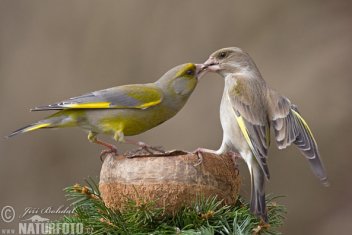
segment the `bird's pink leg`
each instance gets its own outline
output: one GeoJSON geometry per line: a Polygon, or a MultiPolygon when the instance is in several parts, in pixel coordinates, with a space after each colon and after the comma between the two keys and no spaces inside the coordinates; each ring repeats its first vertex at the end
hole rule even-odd
{"type": "Polygon", "coordinates": [[[118,153],[116,146],[113,145],[99,140],[97,138],[94,142],[93,140],[94,143],[107,147],[107,149],[102,150],[100,154],[100,160],[103,161],[103,156],[105,156],[107,154],[114,153],[116,156],[118,153]]]}
{"type": "Polygon", "coordinates": [[[114,153],[116,156],[118,153],[116,146],[113,145],[102,141],[97,139],[96,134],[97,136],[97,134],[93,132],[89,132],[88,136],[88,140],[93,143],[95,143],[106,147],[109,149],[102,150],[99,157],[100,157],[100,160],[103,161],[103,156],[110,153],[114,153]]]}
{"type": "Polygon", "coordinates": [[[128,139],[125,139],[124,141],[125,143],[139,146],[140,148],[146,151],[151,154],[156,154],[153,151],[160,153],[165,153],[165,151],[160,147],[151,146],[141,141],[136,141],[128,139]]]}

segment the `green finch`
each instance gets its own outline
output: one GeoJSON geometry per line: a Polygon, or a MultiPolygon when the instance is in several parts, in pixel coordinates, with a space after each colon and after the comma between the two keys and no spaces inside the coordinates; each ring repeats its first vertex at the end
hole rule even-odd
{"type": "Polygon", "coordinates": [[[225,85],[220,108],[220,117],[223,130],[223,137],[222,144],[219,150],[215,151],[204,149],[198,149],[198,152],[214,152],[217,154],[233,153],[234,156],[239,153],[246,163],[249,169],[251,177],[251,196],[250,207],[252,212],[267,222],[267,216],[265,200],[265,193],[264,189],[265,179],[270,180],[269,171],[267,163],[267,157],[270,140],[270,126],[273,127],[276,141],[279,149],[284,149],[292,143],[296,146],[307,159],[314,174],[320,179],[323,184],[328,185],[327,177],[319,154],[317,144],[307,123],[303,118],[295,105],[291,103],[289,99],[281,95],[267,86],[255,64],[248,54],[239,48],[233,47],[221,49],[211,54],[208,60],[203,64],[203,70],[211,71],[217,73],[225,79],[225,85]]]}
{"type": "Polygon", "coordinates": [[[153,148],[143,143],[125,139],[125,136],[131,136],[139,134],[157,126],[171,118],[183,107],[197,85],[200,66],[191,63],[187,63],[174,67],[163,75],[160,79],[153,83],[125,85],[92,92],[57,103],[45,106],[36,107],[31,111],[36,111],[59,110],[59,111],[44,119],[15,131],[8,136],[11,137],[15,135],[40,129],[54,128],[73,127],[77,126],[89,132],[88,137],[89,141],[102,145],[108,148],[102,152],[101,156],[107,153],[113,152],[117,153],[116,147],[110,144],[97,139],[97,135],[101,133],[112,136],[116,141],[136,144],[146,149],[153,148]]]}

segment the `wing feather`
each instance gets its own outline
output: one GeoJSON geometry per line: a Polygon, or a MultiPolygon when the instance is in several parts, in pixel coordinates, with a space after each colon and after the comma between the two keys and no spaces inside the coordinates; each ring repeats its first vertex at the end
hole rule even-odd
{"type": "Polygon", "coordinates": [[[162,90],[153,84],[146,84],[142,85],[136,84],[134,85],[126,85],[93,92],[85,94],[81,96],[74,97],[54,104],[36,107],[32,111],[56,110],[69,109],[106,109],[110,108],[115,109],[145,109],[156,105],[162,102],[163,98],[163,94],[162,90]]]}
{"type": "Polygon", "coordinates": [[[268,148],[268,142],[267,140],[268,136],[263,135],[261,129],[266,128],[263,126],[253,125],[247,121],[241,116],[238,113],[236,116],[236,120],[245,139],[251,150],[253,154],[257,160],[267,179],[269,179],[270,175],[269,170],[267,166],[267,157],[266,159],[268,148]]]}
{"type": "Polygon", "coordinates": [[[264,109],[265,105],[261,102],[264,100],[261,96],[262,94],[262,87],[257,84],[251,84],[251,88],[255,90],[250,93],[246,85],[248,81],[244,82],[237,78],[237,84],[235,85],[233,90],[228,91],[228,97],[230,101],[236,117],[236,120],[245,139],[257,161],[264,173],[267,179],[271,178],[270,177],[269,170],[267,164],[267,156],[268,150],[270,143],[270,125],[264,109]],[[253,94],[259,95],[259,97],[252,97],[253,94]],[[253,99],[257,99],[256,102],[252,102],[253,99]]]}
{"type": "Polygon", "coordinates": [[[270,106],[270,116],[274,130],[276,141],[279,149],[283,149],[291,145],[292,143],[299,149],[309,162],[312,170],[317,177],[325,184],[327,184],[327,178],[324,167],[322,163],[318,149],[318,147],[312,132],[309,127],[307,123],[303,118],[298,111],[297,107],[290,102],[286,97],[280,96],[276,91],[271,91],[270,98],[271,105],[270,106]]]}

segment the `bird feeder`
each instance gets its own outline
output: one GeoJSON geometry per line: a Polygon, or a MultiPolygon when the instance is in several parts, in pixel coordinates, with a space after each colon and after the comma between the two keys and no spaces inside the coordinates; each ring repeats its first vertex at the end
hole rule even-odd
{"type": "Polygon", "coordinates": [[[202,160],[195,154],[178,151],[174,151],[163,156],[157,155],[147,155],[130,158],[121,155],[115,156],[111,154],[106,157],[103,163],[101,171],[99,187],[103,200],[108,207],[115,209],[122,210],[129,200],[149,202],[151,201],[155,202],[157,207],[164,208],[167,213],[174,213],[180,208],[187,206],[194,202],[198,196],[207,197],[215,196],[224,203],[230,205],[236,203],[240,185],[240,179],[238,169],[233,159],[227,155],[220,156],[212,154],[202,154],[202,160]]]}

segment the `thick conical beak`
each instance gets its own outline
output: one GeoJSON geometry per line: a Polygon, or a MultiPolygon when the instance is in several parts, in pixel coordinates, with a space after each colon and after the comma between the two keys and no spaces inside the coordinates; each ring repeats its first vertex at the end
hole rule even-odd
{"type": "Polygon", "coordinates": [[[198,80],[202,77],[203,77],[206,72],[207,72],[205,66],[202,64],[195,64],[196,66],[196,72],[198,80]]]}
{"type": "Polygon", "coordinates": [[[221,69],[218,62],[214,59],[213,58],[209,58],[203,65],[203,70],[208,70],[214,72],[216,72],[220,70],[221,69]]]}

